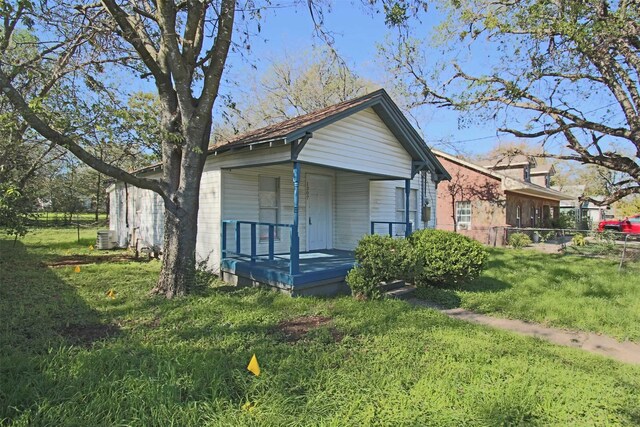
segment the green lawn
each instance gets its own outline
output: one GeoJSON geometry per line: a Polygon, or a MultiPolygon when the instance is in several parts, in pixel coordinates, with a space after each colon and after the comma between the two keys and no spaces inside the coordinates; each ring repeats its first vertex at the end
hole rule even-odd
{"type": "Polygon", "coordinates": [[[429,288],[420,290],[418,296],[437,302],[447,307],[463,307],[474,311],[498,316],[528,320],[555,326],[607,334],[622,340],[640,341],[640,262],[628,262],[622,272],[618,272],[619,258],[594,258],[557,254],[546,254],[533,250],[490,249],[491,254],[487,269],[479,279],[455,289],[439,289],[429,288]]]}
{"type": "Polygon", "coordinates": [[[71,266],[50,267],[42,264],[71,260],[75,254],[94,257],[102,255],[88,249],[95,232],[85,232],[82,242],[76,245],[74,230],[49,230],[28,235],[22,243],[0,242],[0,425],[216,425],[291,426],[324,425],[344,426],[381,425],[637,425],[640,421],[640,368],[509,333],[452,320],[430,309],[416,308],[399,301],[359,302],[347,297],[331,299],[296,298],[254,289],[233,290],[222,286],[205,288],[197,295],[172,301],[147,296],[159,269],[159,263],[119,262],[82,265],[79,273],[71,266]],[[263,368],[261,377],[253,377],[245,368],[254,352],[263,368]],[[315,329],[296,329],[293,321],[304,316],[318,325],[315,329]],[[114,300],[105,295],[111,288],[117,293],[114,300]]]}

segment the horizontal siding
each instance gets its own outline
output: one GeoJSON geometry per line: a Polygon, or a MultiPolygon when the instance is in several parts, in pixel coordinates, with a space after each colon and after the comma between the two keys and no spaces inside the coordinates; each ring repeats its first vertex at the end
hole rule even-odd
{"type": "MultiPolygon", "coordinates": [[[[264,166],[255,168],[243,168],[223,171],[223,203],[223,219],[228,220],[259,221],[258,189],[259,176],[262,175],[280,178],[280,223],[287,224],[293,224],[293,193],[292,164],[264,166]]],[[[301,251],[306,251],[307,243],[306,227],[307,221],[307,175],[312,174],[321,174],[335,177],[335,172],[329,169],[308,165],[301,165],[301,181],[299,189],[299,234],[301,251]]],[[[290,249],[290,228],[280,228],[280,238],[275,245],[276,252],[288,253],[290,249]]],[[[243,225],[241,231],[241,243],[242,251],[246,253],[250,252],[250,225],[243,225]]],[[[227,247],[232,251],[235,247],[235,235],[232,226],[227,226],[227,247]]],[[[268,250],[268,242],[258,242],[257,252],[266,254],[268,250]]]]}
{"type": "Polygon", "coordinates": [[[312,138],[306,144],[298,157],[300,161],[366,173],[410,178],[412,158],[374,111],[369,108],[315,131],[312,138]]]}
{"type": "Polygon", "coordinates": [[[115,231],[117,243],[118,247],[127,247],[129,242],[128,231],[126,224],[126,197],[124,184],[120,182],[115,185],[114,190],[109,193],[109,229],[115,231]]]}
{"type": "MultiPolygon", "coordinates": [[[[371,221],[396,221],[395,192],[397,187],[404,189],[404,180],[396,180],[394,181],[371,181],[370,188],[371,194],[370,198],[371,210],[371,221]]],[[[417,174],[411,181],[411,189],[417,191],[417,196],[418,220],[416,229],[429,228],[435,228],[435,219],[436,215],[435,204],[437,198],[435,184],[430,178],[427,179],[426,198],[431,209],[431,215],[428,222],[422,222],[421,217],[422,196],[421,181],[421,174],[417,174]]],[[[376,230],[381,233],[382,231],[380,224],[376,230]]]]}
{"type": "Polygon", "coordinates": [[[205,168],[201,181],[200,194],[200,204],[198,214],[198,229],[196,247],[196,257],[198,263],[205,263],[207,268],[216,272],[219,271],[220,251],[220,238],[221,216],[220,212],[221,192],[221,171],[218,169],[205,168]]]}
{"type": "Polygon", "coordinates": [[[264,165],[276,163],[286,162],[291,160],[291,145],[283,145],[285,146],[271,147],[265,146],[256,148],[251,150],[247,148],[234,152],[230,151],[214,156],[209,156],[206,167],[210,169],[224,168],[245,167],[251,165],[264,165]]]}
{"type": "Polygon", "coordinates": [[[163,241],[164,211],[163,203],[161,197],[152,191],[135,187],[129,186],[130,214],[130,226],[132,230],[130,245],[140,247],[148,247],[153,246],[162,247],[163,241]]]}

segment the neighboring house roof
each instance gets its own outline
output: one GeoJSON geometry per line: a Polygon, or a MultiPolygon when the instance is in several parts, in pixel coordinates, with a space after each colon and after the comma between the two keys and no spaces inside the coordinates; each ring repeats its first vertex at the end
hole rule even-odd
{"type": "Polygon", "coordinates": [[[507,176],[496,171],[459,158],[450,154],[435,149],[431,149],[433,153],[438,156],[465,167],[500,180],[502,185],[502,189],[510,192],[555,200],[565,200],[569,198],[566,194],[555,190],[530,183],[507,176]]]}
{"type": "Polygon", "coordinates": [[[522,154],[516,154],[512,155],[504,154],[506,155],[495,156],[491,158],[486,158],[481,160],[481,161],[485,168],[494,169],[502,169],[515,167],[524,166],[532,164],[535,166],[537,163],[533,157],[522,154]]]}
{"type": "MultiPolygon", "coordinates": [[[[418,168],[430,170],[434,175],[436,181],[448,180],[451,178],[449,174],[383,88],[366,95],[350,100],[338,103],[328,107],[239,135],[227,141],[209,146],[208,150],[209,154],[216,155],[222,152],[254,147],[260,145],[273,145],[279,143],[287,144],[310,135],[314,131],[365,109],[372,108],[391,131],[408,153],[421,164],[418,168]]],[[[158,164],[136,171],[137,173],[151,171],[159,168],[162,164],[158,164]]]]}
{"type": "Polygon", "coordinates": [[[530,171],[531,176],[532,175],[544,175],[548,174],[551,175],[555,175],[556,171],[553,165],[542,165],[540,166],[535,168],[530,171]]]}

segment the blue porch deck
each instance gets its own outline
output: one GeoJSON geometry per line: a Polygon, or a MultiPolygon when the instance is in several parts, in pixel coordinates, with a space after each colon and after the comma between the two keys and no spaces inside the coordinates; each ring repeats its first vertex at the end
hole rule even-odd
{"type": "Polygon", "coordinates": [[[264,284],[281,289],[295,295],[324,294],[324,295],[348,291],[344,281],[347,273],[355,264],[354,252],[341,250],[319,250],[310,252],[300,252],[299,257],[299,273],[291,274],[288,254],[277,254],[272,261],[266,257],[257,257],[253,263],[250,256],[238,256],[222,258],[221,271],[224,276],[234,275],[239,284],[264,284]]]}

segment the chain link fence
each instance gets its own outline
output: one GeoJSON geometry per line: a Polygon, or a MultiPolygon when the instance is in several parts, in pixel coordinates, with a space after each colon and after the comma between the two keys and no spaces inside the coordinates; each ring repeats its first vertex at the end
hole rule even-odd
{"type": "Polygon", "coordinates": [[[601,232],[590,230],[539,228],[525,228],[503,227],[495,234],[503,233],[503,240],[508,246],[512,235],[519,233],[528,236],[532,243],[529,247],[549,253],[563,253],[592,258],[605,258],[619,260],[619,270],[622,270],[627,263],[640,261],[640,234],[633,234],[607,230],[601,232]]]}

